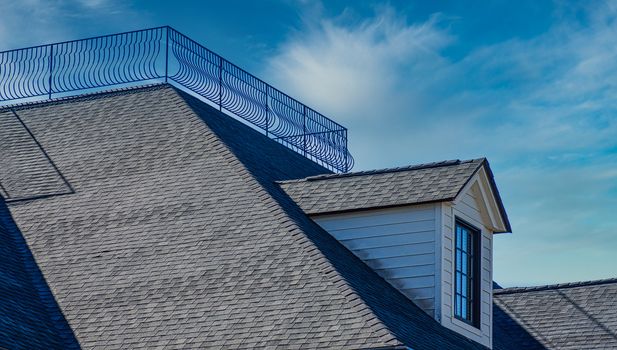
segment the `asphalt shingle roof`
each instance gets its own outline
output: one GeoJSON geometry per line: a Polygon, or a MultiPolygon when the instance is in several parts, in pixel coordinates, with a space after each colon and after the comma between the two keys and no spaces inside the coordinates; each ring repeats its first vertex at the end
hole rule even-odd
{"type": "Polygon", "coordinates": [[[506,232],[511,232],[511,227],[489,165],[485,158],[469,160],[454,160],[423,164],[397,168],[355,172],[340,174],[331,174],[312,176],[301,179],[278,181],[281,187],[308,215],[336,213],[434,202],[454,200],[471,178],[481,167],[485,168],[501,214],[506,226],[506,232]]]}
{"type": "Polygon", "coordinates": [[[535,349],[617,349],[617,279],[534,287],[498,289],[494,290],[494,350],[535,349]]]}
{"type": "Polygon", "coordinates": [[[9,214],[5,204],[0,199],[0,348],[13,349],[73,349],[75,344],[74,336],[68,327],[35,262],[29,251],[27,245],[9,214]]]}
{"type": "Polygon", "coordinates": [[[483,349],[479,345],[439,325],[318,226],[317,226],[275,182],[327,173],[325,169],[168,84],[0,110],[0,130],[14,129],[0,140],[0,181],[6,202],[0,208],[0,245],[5,251],[0,264],[12,268],[0,274],[0,289],[13,289],[13,300],[24,294],[23,307],[12,309],[4,299],[0,304],[0,334],[0,348],[101,348],[110,349],[197,348],[348,349],[410,346],[414,349],[483,349]],[[33,329],[42,333],[32,337],[33,329]]]}
{"type": "Polygon", "coordinates": [[[307,214],[315,214],[371,208],[386,207],[449,200],[453,200],[466,183],[485,161],[485,159],[476,159],[465,161],[457,160],[418,165],[409,167],[308,177],[304,179],[280,182],[281,186],[307,214]]]}

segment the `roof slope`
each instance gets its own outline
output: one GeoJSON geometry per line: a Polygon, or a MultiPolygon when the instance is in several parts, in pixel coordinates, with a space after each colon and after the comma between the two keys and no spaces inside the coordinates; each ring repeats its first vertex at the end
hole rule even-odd
{"type": "MultiPolygon", "coordinates": [[[[416,349],[472,349],[480,346],[440,326],[309,219],[274,182],[326,173],[325,169],[203,103],[166,85],[34,105],[14,110],[50,160],[54,183],[63,178],[72,192],[53,192],[39,197],[40,187],[31,188],[13,172],[4,172],[0,180],[23,192],[19,200],[6,203],[18,235],[23,237],[78,343],[85,348],[370,348],[409,345],[416,349]]],[[[17,152],[23,144],[15,138],[0,141],[0,149],[17,152]]],[[[39,156],[19,160],[41,163],[39,156]]],[[[0,275],[0,285],[11,283],[4,275],[0,275]]],[[[49,167],[35,176],[48,177],[49,167]]]]}
{"type": "Polygon", "coordinates": [[[0,348],[17,349],[35,349],[39,348],[56,349],[74,349],[76,342],[68,326],[52,296],[35,262],[17,228],[12,220],[5,204],[0,199],[0,336],[0,348]]]}
{"type": "Polygon", "coordinates": [[[304,179],[281,182],[281,186],[298,204],[307,214],[315,214],[346,211],[360,209],[396,206],[448,200],[453,200],[461,189],[486,160],[476,159],[465,161],[455,160],[398,168],[309,177],[304,179]]]}
{"type": "Polygon", "coordinates": [[[494,290],[494,300],[495,350],[526,349],[610,349],[617,348],[617,279],[535,287],[498,289],[494,290]]]}
{"type": "Polygon", "coordinates": [[[511,227],[491,170],[488,161],[484,158],[469,160],[453,160],[396,168],[340,174],[319,175],[296,180],[280,181],[280,185],[293,200],[309,215],[333,213],[435,202],[454,200],[480,168],[484,167],[500,213],[504,221],[506,232],[511,232],[511,227]]]}

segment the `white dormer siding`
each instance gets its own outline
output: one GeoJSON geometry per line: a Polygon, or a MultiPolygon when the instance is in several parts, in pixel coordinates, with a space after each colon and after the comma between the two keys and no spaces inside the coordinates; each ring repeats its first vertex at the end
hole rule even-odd
{"type": "Polygon", "coordinates": [[[491,222],[490,217],[493,213],[489,214],[487,208],[490,204],[485,203],[487,191],[491,188],[482,183],[485,175],[482,169],[468,184],[454,201],[441,203],[440,208],[441,232],[438,233],[438,239],[442,239],[440,253],[441,269],[436,273],[441,274],[441,283],[437,286],[441,289],[437,320],[444,326],[457,332],[492,349],[492,309],[493,233],[496,229],[491,222]],[[480,294],[481,298],[479,328],[470,325],[454,317],[454,244],[455,240],[454,235],[455,221],[458,218],[480,230],[481,234],[480,285],[480,294]]]}
{"type": "Polygon", "coordinates": [[[353,212],[312,216],[315,221],[391,284],[444,326],[488,347],[492,348],[492,276],[493,232],[506,230],[486,173],[483,167],[472,177],[453,201],[404,206],[392,208],[359,210],[353,212]],[[454,317],[454,228],[457,217],[481,232],[480,301],[479,329],[454,317]]]}
{"type": "Polygon", "coordinates": [[[437,207],[441,205],[431,204],[387,209],[369,210],[343,214],[325,215],[314,217],[315,221],[377,272],[377,273],[411,299],[427,313],[435,317],[436,304],[435,300],[436,290],[436,245],[435,240],[437,207]]]}

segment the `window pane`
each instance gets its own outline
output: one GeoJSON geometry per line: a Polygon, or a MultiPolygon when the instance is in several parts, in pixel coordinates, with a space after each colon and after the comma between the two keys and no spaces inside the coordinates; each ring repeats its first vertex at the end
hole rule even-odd
{"type": "Polygon", "coordinates": [[[456,228],[456,247],[460,249],[461,249],[461,228],[462,227],[458,226],[456,228]]]}
{"type": "Polygon", "coordinates": [[[456,296],[455,301],[456,307],[455,305],[456,314],[457,316],[461,316],[461,304],[462,306],[461,298],[460,296],[456,296]]]}
{"type": "Polygon", "coordinates": [[[462,277],[460,273],[458,272],[456,272],[456,292],[460,294],[461,292],[462,294],[461,285],[461,281],[462,277]]]}
{"type": "Polygon", "coordinates": [[[461,252],[462,251],[458,250],[456,252],[456,259],[455,257],[456,265],[456,270],[459,271],[463,271],[461,265],[462,261],[461,263],[462,258],[461,256],[461,252]]]}
{"type": "Polygon", "coordinates": [[[455,291],[454,306],[454,313],[457,318],[475,325],[477,321],[473,311],[474,305],[480,300],[475,300],[474,295],[477,291],[474,283],[477,283],[474,271],[476,261],[480,256],[476,256],[475,247],[478,237],[478,232],[457,221],[455,230],[456,234],[455,241],[455,274],[454,287],[455,291]]]}

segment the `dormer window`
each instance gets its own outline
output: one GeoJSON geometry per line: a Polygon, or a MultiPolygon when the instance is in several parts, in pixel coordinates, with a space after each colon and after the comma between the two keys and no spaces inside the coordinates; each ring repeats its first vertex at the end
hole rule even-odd
{"type": "Polygon", "coordinates": [[[492,307],[493,233],[511,232],[487,162],[482,160],[423,165],[411,168],[322,176],[279,182],[281,187],[312,219],[388,282],[443,326],[488,348],[493,347],[492,307]],[[416,196],[414,190],[443,184],[453,187],[448,194],[442,191],[435,193],[436,197],[416,196]],[[444,178],[444,174],[456,174],[452,177],[444,178]],[[327,200],[322,196],[328,194],[327,200]]]}
{"type": "Polygon", "coordinates": [[[454,314],[456,318],[476,327],[479,326],[480,295],[479,276],[479,261],[480,256],[479,241],[480,234],[479,230],[459,220],[456,220],[455,249],[455,279],[454,283],[455,287],[454,314]]]}

